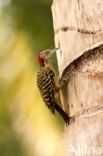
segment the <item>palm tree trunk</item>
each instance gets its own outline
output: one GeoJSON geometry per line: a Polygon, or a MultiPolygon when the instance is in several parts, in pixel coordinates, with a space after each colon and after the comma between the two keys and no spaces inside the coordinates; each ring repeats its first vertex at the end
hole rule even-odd
{"type": "Polygon", "coordinates": [[[64,109],[68,114],[70,116],[75,116],[75,122],[71,123],[67,128],[65,126],[64,135],[66,150],[68,156],[98,156],[96,155],[102,156],[103,154],[103,110],[103,0],[96,0],[92,1],[88,0],[54,0],[52,6],[53,21],[55,38],[55,43],[56,47],[60,46],[60,50],[57,53],[58,63],[61,80],[62,88],[60,92],[61,96],[62,105],[64,109]]]}

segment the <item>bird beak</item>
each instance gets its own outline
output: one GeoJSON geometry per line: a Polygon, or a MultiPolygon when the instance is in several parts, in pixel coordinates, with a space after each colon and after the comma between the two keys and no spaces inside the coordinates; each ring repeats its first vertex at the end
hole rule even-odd
{"type": "Polygon", "coordinates": [[[51,49],[47,49],[41,52],[41,54],[46,54],[47,52],[47,55],[51,55],[57,51],[59,48],[60,50],[59,46],[58,48],[51,49]]]}
{"type": "Polygon", "coordinates": [[[54,54],[59,48],[60,50],[59,46],[58,48],[51,49],[47,49],[39,53],[43,56],[44,59],[45,57],[45,60],[49,60],[47,59],[51,58],[52,54],[54,54]]]}
{"type": "Polygon", "coordinates": [[[55,53],[59,48],[60,50],[59,46],[58,48],[55,48],[50,51],[51,54],[55,53]]]}

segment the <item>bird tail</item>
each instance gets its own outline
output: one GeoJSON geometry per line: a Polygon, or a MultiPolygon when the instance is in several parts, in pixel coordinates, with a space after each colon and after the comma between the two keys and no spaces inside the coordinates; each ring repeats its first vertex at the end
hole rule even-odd
{"type": "Polygon", "coordinates": [[[69,123],[70,119],[70,118],[64,110],[56,103],[55,102],[55,107],[56,111],[60,114],[66,123],[69,123]]]}

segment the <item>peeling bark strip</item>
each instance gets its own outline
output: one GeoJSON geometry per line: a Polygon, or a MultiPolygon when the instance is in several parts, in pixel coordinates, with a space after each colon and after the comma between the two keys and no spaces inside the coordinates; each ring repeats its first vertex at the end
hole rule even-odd
{"type": "Polygon", "coordinates": [[[82,55],[71,63],[71,64],[66,67],[63,72],[61,77],[60,84],[61,82],[61,86],[67,85],[67,84],[73,76],[74,76],[79,73],[103,73],[103,42],[102,44],[97,47],[96,47],[92,49],[90,49],[84,52],[83,55],[82,55]],[[97,67],[97,65],[99,61],[99,65],[97,67]]]}
{"type": "Polygon", "coordinates": [[[98,33],[102,32],[103,30],[102,28],[97,30],[92,30],[94,31],[90,30],[86,30],[82,28],[78,28],[71,26],[64,26],[66,27],[61,27],[55,30],[55,34],[56,34],[63,31],[63,32],[70,31],[76,31],[82,34],[91,35],[96,35],[98,33]]]}
{"type": "Polygon", "coordinates": [[[99,105],[89,108],[85,109],[82,111],[78,112],[74,115],[73,115],[71,119],[75,119],[73,120],[71,120],[69,124],[70,125],[75,122],[78,118],[83,117],[84,116],[85,118],[87,114],[88,118],[89,116],[93,116],[93,115],[101,111],[103,111],[103,105],[99,105]],[[97,111],[98,111],[98,112],[97,112],[97,111]]]}
{"type": "Polygon", "coordinates": [[[75,115],[74,116],[74,122],[76,118],[80,118],[81,116],[85,115],[86,118],[86,114],[89,118],[89,116],[93,116],[92,115],[97,113],[97,110],[99,113],[100,110],[103,111],[103,105],[97,105],[97,106],[85,109],[84,110],[79,112],[75,115]],[[88,114],[89,114],[89,115],[88,116],[88,114]]]}
{"type": "Polygon", "coordinates": [[[100,112],[101,110],[103,113],[103,105],[99,105],[85,109],[82,110],[84,111],[80,111],[75,114],[76,115],[71,116],[70,122],[68,126],[75,122],[75,121],[81,117],[83,117],[84,115],[84,117],[88,116],[89,117],[94,115],[95,114],[100,112]]]}
{"type": "MultiPolygon", "coordinates": [[[[96,88],[98,93],[98,97],[102,94],[97,90],[101,90],[97,87],[103,87],[99,85],[99,79],[101,83],[102,82],[103,76],[103,42],[102,44],[95,47],[84,52],[83,55],[82,55],[75,60],[68,66],[65,69],[62,75],[60,82],[62,87],[61,87],[64,98],[65,99],[66,99],[65,94],[66,96],[66,90],[70,91],[71,87],[69,89],[69,85],[73,85],[74,88],[72,88],[73,96],[73,98],[78,97],[78,100],[74,102],[72,98],[70,98],[72,94],[68,93],[68,101],[69,108],[67,105],[66,108],[67,112],[70,112],[70,116],[73,117],[74,117],[74,121],[78,120],[80,118],[92,116],[102,111],[103,111],[103,104],[101,101],[98,105],[98,102],[94,100],[93,103],[94,104],[90,103],[90,97],[87,95],[89,91],[85,90],[86,86],[85,87],[85,83],[83,86],[85,88],[81,88],[77,89],[79,86],[78,80],[77,80],[77,84],[75,87],[75,79],[76,77],[76,80],[79,75],[79,79],[81,74],[85,75],[84,78],[87,75],[88,82],[91,78],[93,81],[90,80],[90,83],[87,83],[87,85],[94,81],[95,85],[94,90],[96,86],[96,88]],[[87,101],[83,99],[85,98],[80,98],[79,94],[88,99],[89,98],[89,102],[85,102],[87,101]],[[85,91],[84,90],[84,94],[79,93],[77,90],[81,89],[79,90],[84,89],[85,91]],[[98,82],[95,81],[98,79],[98,82]],[[79,106],[78,107],[78,108],[75,107],[79,106]]],[[[101,96],[99,100],[102,101],[102,97],[101,96]]],[[[67,104],[66,100],[63,102],[67,104]]],[[[93,98],[92,96],[91,100],[93,98]]],[[[80,80],[81,81],[82,81],[82,79],[80,80]]],[[[92,88],[91,90],[93,91],[92,88]]],[[[96,95],[95,93],[94,95],[96,95]]],[[[82,82],[83,83],[85,82],[82,82]]],[[[90,90],[90,87],[89,88],[90,90]]]]}

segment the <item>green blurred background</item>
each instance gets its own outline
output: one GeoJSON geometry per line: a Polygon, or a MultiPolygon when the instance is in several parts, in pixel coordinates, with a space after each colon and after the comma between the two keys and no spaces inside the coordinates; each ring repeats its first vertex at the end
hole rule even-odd
{"type": "Polygon", "coordinates": [[[50,0],[0,0],[0,156],[61,156],[65,155],[64,153],[63,140],[63,122],[57,113],[55,118],[48,110],[45,106],[41,98],[38,90],[36,84],[36,73],[38,69],[37,59],[36,58],[38,52],[47,48],[53,48],[54,46],[53,24],[52,21],[51,7],[52,1],[50,0]]]}

